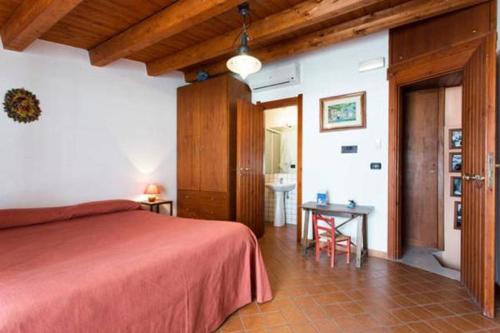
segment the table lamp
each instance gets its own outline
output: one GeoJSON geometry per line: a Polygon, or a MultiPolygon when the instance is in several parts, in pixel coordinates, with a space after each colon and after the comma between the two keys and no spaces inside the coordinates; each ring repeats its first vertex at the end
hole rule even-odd
{"type": "Polygon", "coordinates": [[[146,188],[144,193],[148,195],[148,201],[151,202],[155,202],[157,199],[157,197],[160,193],[160,187],[155,184],[148,184],[146,188]]]}

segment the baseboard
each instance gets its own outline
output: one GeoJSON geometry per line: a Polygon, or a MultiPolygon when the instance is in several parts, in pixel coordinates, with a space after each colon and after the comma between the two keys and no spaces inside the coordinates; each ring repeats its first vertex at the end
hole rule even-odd
{"type": "Polygon", "coordinates": [[[368,250],[368,257],[372,257],[376,258],[385,259],[387,260],[388,259],[387,252],[377,250],[369,249],[368,250]]]}

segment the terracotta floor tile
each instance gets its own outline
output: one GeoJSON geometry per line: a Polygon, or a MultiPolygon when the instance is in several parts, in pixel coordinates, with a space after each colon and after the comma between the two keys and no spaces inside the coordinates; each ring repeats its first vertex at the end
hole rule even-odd
{"type": "Polygon", "coordinates": [[[394,315],[387,311],[383,310],[378,310],[380,311],[370,313],[370,316],[378,323],[383,326],[394,326],[402,324],[402,321],[399,319],[394,315]]]}
{"type": "Polygon", "coordinates": [[[321,321],[317,321],[313,322],[313,326],[314,326],[318,333],[339,333],[343,332],[341,328],[335,324],[336,323],[330,320],[319,320],[321,321]]]}
{"type": "Polygon", "coordinates": [[[385,328],[387,333],[414,333],[414,331],[407,325],[398,325],[400,326],[396,326],[385,328]]]}
{"type": "Polygon", "coordinates": [[[490,320],[482,316],[461,285],[455,281],[394,262],[369,257],[361,269],[341,262],[334,269],[330,268],[326,259],[317,264],[311,255],[303,256],[301,247],[296,242],[295,227],[289,226],[277,229],[266,226],[266,234],[259,241],[272,286],[275,299],[265,304],[251,303],[238,311],[219,328],[218,333],[321,333],[325,332],[404,333],[432,333],[481,332],[500,333],[500,319],[490,320]]]}
{"type": "Polygon", "coordinates": [[[239,310],[239,313],[242,314],[252,314],[259,313],[260,311],[260,309],[256,302],[252,302],[239,310]]]}
{"type": "Polygon", "coordinates": [[[463,331],[464,332],[471,332],[476,331],[480,329],[480,327],[462,318],[463,317],[449,317],[445,319],[447,322],[463,331]]]}
{"type": "Polygon", "coordinates": [[[439,331],[432,327],[428,324],[424,322],[418,322],[414,323],[411,323],[407,324],[411,329],[417,333],[439,333],[439,331]]]}
{"type": "Polygon", "coordinates": [[[270,312],[283,310],[288,309],[295,307],[295,304],[291,299],[287,298],[283,298],[281,299],[274,299],[271,301],[264,304],[260,304],[259,307],[262,313],[263,312],[270,312]]]}
{"type": "Polygon", "coordinates": [[[412,322],[417,321],[420,319],[411,311],[407,309],[409,308],[404,308],[402,309],[397,309],[392,311],[392,314],[397,317],[397,318],[403,322],[412,322]]]}
{"type": "Polygon", "coordinates": [[[305,323],[309,321],[309,319],[302,311],[297,308],[292,308],[294,309],[288,309],[282,310],[280,311],[287,323],[298,324],[300,324],[305,323]]]}
{"type": "Polygon", "coordinates": [[[348,302],[352,300],[344,293],[342,292],[335,292],[333,293],[325,293],[318,295],[315,296],[315,300],[318,304],[323,305],[336,303],[343,302],[348,302]]]}
{"type": "Polygon", "coordinates": [[[240,317],[238,316],[233,316],[228,319],[223,325],[221,332],[226,333],[232,332],[232,333],[236,332],[240,332],[244,330],[243,324],[240,317]]]}
{"type": "Polygon", "coordinates": [[[462,318],[472,323],[478,327],[482,329],[487,329],[496,328],[500,327],[500,325],[498,324],[494,321],[484,317],[485,316],[475,313],[473,314],[464,315],[460,318],[462,318]]]}
{"type": "Polygon", "coordinates": [[[454,313],[448,309],[438,304],[430,304],[432,305],[427,305],[421,306],[425,309],[433,314],[437,317],[441,317],[454,315],[454,313]]]}
{"type": "Polygon", "coordinates": [[[296,324],[298,325],[293,325],[291,326],[292,330],[292,332],[297,333],[318,333],[318,332],[314,326],[312,325],[314,324],[296,324]]]}
{"type": "Polygon", "coordinates": [[[454,333],[461,332],[461,330],[454,326],[445,319],[436,319],[428,322],[428,324],[439,332],[442,333],[454,333]]]}
{"type": "Polygon", "coordinates": [[[260,314],[242,315],[241,317],[245,330],[251,330],[262,329],[266,328],[266,324],[265,320],[264,315],[259,313],[260,314]]]}

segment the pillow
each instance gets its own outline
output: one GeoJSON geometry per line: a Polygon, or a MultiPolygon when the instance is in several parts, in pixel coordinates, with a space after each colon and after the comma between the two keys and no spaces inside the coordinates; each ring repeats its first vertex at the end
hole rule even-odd
{"type": "Polygon", "coordinates": [[[136,210],[140,209],[140,205],[134,201],[124,200],[109,200],[103,201],[85,203],[72,206],[47,208],[19,209],[6,209],[0,210],[0,229],[4,229],[14,227],[68,220],[81,217],[132,210],[136,210]]]}
{"type": "Polygon", "coordinates": [[[6,209],[0,210],[0,229],[4,229],[12,227],[59,221],[69,219],[70,217],[67,207],[55,207],[51,208],[44,208],[22,209],[6,209]]]}
{"type": "Polygon", "coordinates": [[[71,219],[75,218],[111,213],[132,210],[138,210],[141,205],[133,201],[127,200],[107,200],[103,201],[90,202],[76,205],[68,207],[70,214],[71,219]]]}

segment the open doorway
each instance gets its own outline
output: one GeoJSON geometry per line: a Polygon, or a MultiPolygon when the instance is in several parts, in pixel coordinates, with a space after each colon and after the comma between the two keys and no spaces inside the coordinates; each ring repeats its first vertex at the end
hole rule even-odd
{"type": "Polygon", "coordinates": [[[258,103],[264,111],[265,133],[264,166],[266,187],[265,192],[265,222],[268,227],[277,227],[296,228],[296,238],[299,243],[301,239],[302,221],[302,212],[301,208],[302,198],[302,94],[296,97],[258,103]]]}
{"type": "Polygon", "coordinates": [[[461,134],[462,96],[462,86],[463,76],[462,71],[402,87],[402,147],[402,224],[403,255],[400,261],[413,266],[458,280],[460,279],[461,233],[460,234],[461,222],[462,138],[461,134]]]}

